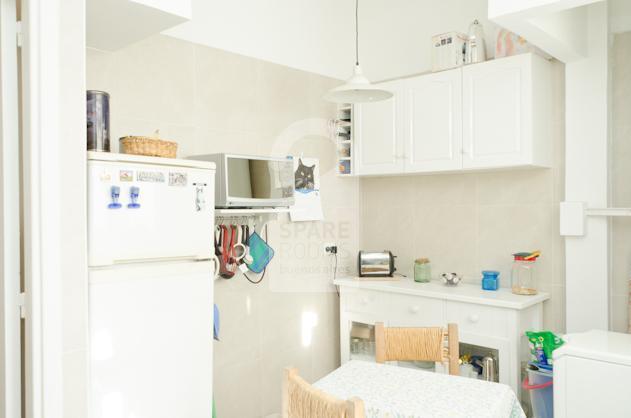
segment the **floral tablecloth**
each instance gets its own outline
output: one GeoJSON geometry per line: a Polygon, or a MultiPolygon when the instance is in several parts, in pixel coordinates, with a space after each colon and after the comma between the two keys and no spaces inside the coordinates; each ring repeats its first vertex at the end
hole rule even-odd
{"type": "Polygon", "coordinates": [[[364,401],[367,418],[488,418],[525,418],[525,415],[512,389],[507,385],[395,366],[355,360],[346,363],[314,384],[314,386],[330,394],[343,399],[358,397],[364,401]]]}

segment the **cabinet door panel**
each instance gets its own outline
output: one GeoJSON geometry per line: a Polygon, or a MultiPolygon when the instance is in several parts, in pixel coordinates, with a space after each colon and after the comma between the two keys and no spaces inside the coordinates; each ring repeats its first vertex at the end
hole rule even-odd
{"type": "Polygon", "coordinates": [[[407,101],[407,115],[409,131],[406,136],[406,172],[440,171],[445,170],[456,170],[462,168],[462,74],[460,69],[423,76],[408,80],[406,85],[407,101]]]}
{"type": "Polygon", "coordinates": [[[400,113],[402,94],[393,83],[383,83],[381,87],[393,91],[394,95],[391,99],[379,102],[358,104],[354,106],[355,125],[355,138],[357,154],[356,164],[357,174],[390,174],[403,172],[403,161],[401,157],[400,132],[401,117],[400,113]]]}
{"type": "Polygon", "coordinates": [[[465,67],[463,71],[464,156],[463,168],[488,168],[527,164],[531,159],[531,109],[528,104],[531,100],[531,55],[523,55],[465,67]]]}

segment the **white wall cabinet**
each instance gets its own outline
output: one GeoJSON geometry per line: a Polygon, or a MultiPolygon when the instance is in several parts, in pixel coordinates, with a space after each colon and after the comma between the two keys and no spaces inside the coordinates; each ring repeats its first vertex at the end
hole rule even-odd
{"type": "Polygon", "coordinates": [[[382,83],[382,87],[393,92],[394,96],[388,100],[371,103],[359,104],[354,106],[354,116],[355,138],[362,138],[356,142],[356,173],[361,175],[388,174],[395,174],[400,172],[404,169],[403,148],[403,120],[402,116],[404,95],[400,88],[401,81],[386,83],[382,83]]]}
{"type": "Polygon", "coordinates": [[[462,74],[460,69],[456,69],[413,78],[404,82],[403,90],[405,95],[404,139],[405,172],[427,172],[449,170],[459,170],[462,166],[462,74]]]}
{"type": "Polygon", "coordinates": [[[550,136],[550,115],[552,103],[546,94],[551,90],[549,63],[541,57],[531,54],[525,54],[503,59],[489,61],[481,64],[468,66],[462,69],[463,81],[463,168],[492,168],[522,166],[547,166],[551,165],[550,136]]]}
{"type": "Polygon", "coordinates": [[[550,117],[553,104],[551,100],[551,63],[535,54],[524,54],[445,71],[382,83],[381,87],[392,90],[395,97],[385,102],[356,105],[357,113],[355,120],[356,146],[360,151],[355,163],[358,175],[385,175],[518,167],[550,167],[552,158],[550,117]]]}
{"type": "Polygon", "coordinates": [[[526,297],[512,294],[509,289],[501,289],[496,292],[485,291],[474,285],[462,284],[456,287],[446,287],[441,283],[434,282],[423,284],[416,283],[411,280],[401,280],[396,282],[360,281],[350,278],[339,278],[333,283],[340,288],[340,346],[342,363],[351,359],[374,360],[374,324],[381,321],[387,326],[418,327],[445,326],[449,323],[457,323],[460,343],[497,351],[499,382],[510,385],[519,395],[522,363],[530,358],[525,331],[542,329],[543,303],[549,296],[544,293],[526,297]],[[355,342],[353,326],[368,329],[358,353],[352,346],[355,342]]]}

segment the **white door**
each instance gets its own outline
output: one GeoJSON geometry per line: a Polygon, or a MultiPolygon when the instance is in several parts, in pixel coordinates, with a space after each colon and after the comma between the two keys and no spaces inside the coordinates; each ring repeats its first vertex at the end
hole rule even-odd
{"type": "Polygon", "coordinates": [[[406,99],[406,111],[407,131],[405,137],[405,172],[412,172],[441,171],[458,170],[462,168],[462,73],[461,69],[455,69],[406,80],[405,85],[406,99]]]}
{"type": "Polygon", "coordinates": [[[531,110],[528,104],[532,101],[531,84],[531,53],[496,60],[463,67],[463,112],[464,118],[463,135],[464,141],[463,168],[487,168],[524,165],[529,163],[530,157],[529,152],[531,137],[531,110]]]}
{"type": "Polygon", "coordinates": [[[16,0],[0,0],[0,417],[21,417],[21,363],[19,297],[20,291],[20,173],[18,100],[16,26],[16,0]]]}
{"type": "Polygon", "coordinates": [[[354,125],[355,133],[354,137],[356,154],[356,173],[361,175],[402,173],[404,163],[403,156],[402,131],[402,101],[404,97],[401,91],[399,82],[380,83],[380,88],[392,91],[395,95],[387,100],[378,102],[358,104],[354,106],[354,125]]]}
{"type": "Polygon", "coordinates": [[[212,262],[181,262],[177,263],[147,263],[91,269],[89,276],[89,319],[90,377],[89,398],[90,418],[130,417],[139,418],[207,418],[212,417],[213,289],[212,262]]]}

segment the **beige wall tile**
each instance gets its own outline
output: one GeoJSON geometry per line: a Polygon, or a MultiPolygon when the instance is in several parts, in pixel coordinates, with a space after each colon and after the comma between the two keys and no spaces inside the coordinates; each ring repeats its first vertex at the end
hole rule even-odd
{"type": "Polygon", "coordinates": [[[540,285],[540,289],[550,294],[550,299],[544,303],[544,329],[552,330],[561,333],[565,330],[565,286],[555,285],[550,285],[545,283],[540,285]]]}
{"type": "Polygon", "coordinates": [[[540,249],[543,255],[537,260],[536,270],[538,279],[541,284],[552,282],[553,262],[557,261],[553,255],[553,242],[554,238],[553,223],[553,210],[551,205],[502,205],[500,206],[481,206],[478,215],[478,228],[479,232],[478,243],[480,268],[485,269],[491,269],[500,271],[501,287],[510,287],[510,276],[513,259],[511,254],[515,252],[540,249]]]}
{"type": "MultiPolygon", "coordinates": [[[[426,257],[430,259],[433,279],[437,279],[441,273],[455,272],[463,276],[466,281],[476,281],[479,277],[478,265],[477,230],[477,207],[473,205],[434,205],[416,207],[414,215],[414,229],[413,258],[426,257]]],[[[412,273],[413,259],[407,269],[412,273]]]]}
{"type": "Polygon", "coordinates": [[[263,117],[258,113],[257,102],[259,74],[262,63],[257,60],[226,52],[200,46],[194,47],[196,61],[194,65],[195,73],[195,101],[194,116],[196,125],[203,129],[210,130],[245,132],[256,132],[261,130],[263,117]]]}
{"type": "Polygon", "coordinates": [[[551,169],[533,169],[529,170],[518,170],[502,172],[486,173],[477,174],[477,190],[478,194],[477,198],[480,205],[495,205],[508,204],[512,205],[521,204],[552,204],[554,188],[553,173],[551,169]]]}
{"type": "MultiPolygon", "coordinates": [[[[629,181],[631,177],[631,140],[631,120],[630,116],[631,110],[631,33],[615,35],[613,47],[613,60],[612,81],[613,102],[611,158],[611,174],[610,178],[612,195],[612,205],[618,207],[631,207],[631,189],[629,181]]],[[[631,275],[631,220],[624,218],[612,219],[612,232],[611,243],[612,258],[611,273],[612,279],[611,302],[611,327],[617,331],[626,332],[629,324],[629,279],[631,275]]]]}
{"type": "Polygon", "coordinates": [[[476,174],[442,174],[440,175],[431,175],[410,177],[415,189],[415,203],[421,205],[459,205],[476,204],[478,183],[476,174]]]}
{"type": "Polygon", "coordinates": [[[627,320],[629,308],[629,291],[625,294],[613,294],[611,297],[611,303],[612,317],[611,330],[616,332],[629,333],[629,325],[627,320]]]}
{"type": "Polygon", "coordinates": [[[380,208],[386,206],[397,206],[411,204],[415,202],[415,192],[416,184],[420,181],[419,177],[405,176],[398,177],[387,177],[361,178],[361,190],[363,201],[363,205],[367,208],[380,208]]]}
{"type": "Polygon", "coordinates": [[[262,406],[265,396],[263,383],[261,377],[265,366],[261,358],[251,355],[242,358],[241,361],[227,365],[218,365],[214,367],[214,375],[213,379],[215,404],[218,417],[260,417],[262,413],[262,406]]]}

